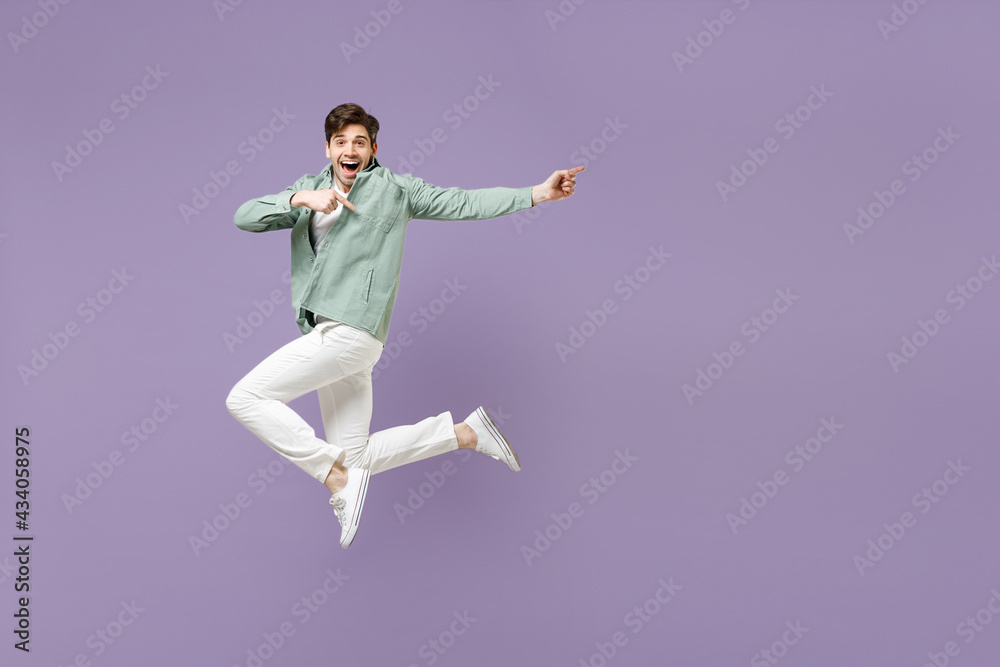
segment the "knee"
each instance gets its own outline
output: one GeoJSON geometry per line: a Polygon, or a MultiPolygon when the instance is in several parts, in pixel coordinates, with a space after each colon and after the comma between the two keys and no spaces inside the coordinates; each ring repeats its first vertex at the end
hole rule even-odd
{"type": "Polygon", "coordinates": [[[254,398],[251,394],[241,387],[238,383],[230,392],[226,400],[226,406],[229,411],[234,417],[239,418],[240,414],[250,405],[253,403],[254,398]]]}
{"type": "Polygon", "coordinates": [[[343,465],[348,468],[355,468],[370,469],[373,463],[371,454],[367,447],[345,447],[345,455],[343,465]]]}

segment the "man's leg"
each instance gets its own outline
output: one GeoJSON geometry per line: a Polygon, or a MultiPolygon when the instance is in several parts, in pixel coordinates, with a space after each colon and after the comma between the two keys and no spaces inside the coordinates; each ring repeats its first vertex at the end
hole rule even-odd
{"type": "Polygon", "coordinates": [[[325,482],[333,464],[344,456],[344,450],[335,443],[329,443],[317,437],[313,428],[284,403],[341,379],[346,374],[338,360],[345,352],[342,338],[333,339],[325,334],[326,325],[319,327],[276,351],[259,364],[235,385],[227,399],[227,406],[233,416],[263,441],[320,482],[325,482]]]}
{"type": "MultiPolygon", "coordinates": [[[[318,391],[327,440],[338,444],[348,450],[346,457],[352,467],[365,467],[379,462],[377,457],[367,450],[371,410],[369,406],[363,437],[357,427],[362,418],[340,418],[341,414],[357,414],[359,406],[354,403],[362,399],[366,391],[357,392],[356,376],[351,376],[340,382],[320,388],[318,391]],[[338,406],[345,406],[344,412],[338,411],[338,406]]],[[[457,448],[475,449],[478,439],[474,429],[462,422],[453,426],[457,448]]],[[[339,462],[334,464],[325,482],[332,494],[344,488],[347,481],[347,466],[339,462]]],[[[432,444],[430,448],[424,447],[422,456],[401,461],[396,466],[450,451],[449,447],[436,447],[432,444]]],[[[371,467],[372,474],[390,468],[382,464],[371,467]]],[[[368,402],[371,395],[369,374],[368,402]]]]}
{"type": "MultiPolygon", "coordinates": [[[[346,467],[368,469],[373,474],[460,448],[475,448],[478,439],[472,428],[462,422],[455,424],[449,411],[411,425],[398,426],[370,434],[373,399],[371,372],[383,349],[379,340],[363,330],[357,337],[356,349],[340,358],[343,370],[352,373],[317,390],[327,441],[346,451],[343,463],[334,464],[326,481],[328,489],[335,493],[346,484],[346,467]]],[[[358,330],[344,326],[343,332],[355,334],[358,330]]]]}

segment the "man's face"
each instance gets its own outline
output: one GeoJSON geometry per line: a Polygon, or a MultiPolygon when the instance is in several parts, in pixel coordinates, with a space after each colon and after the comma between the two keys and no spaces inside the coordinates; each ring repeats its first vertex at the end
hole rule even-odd
{"type": "Polygon", "coordinates": [[[352,186],[357,174],[368,166],[371,157],[377,153],[377,144],[372,144],[366,128],[360,124],[346,125],[334,134],[326,146],[326,156],[331,159],[332,169],[337,186],[344,192],[348,192],[352,186]]]}

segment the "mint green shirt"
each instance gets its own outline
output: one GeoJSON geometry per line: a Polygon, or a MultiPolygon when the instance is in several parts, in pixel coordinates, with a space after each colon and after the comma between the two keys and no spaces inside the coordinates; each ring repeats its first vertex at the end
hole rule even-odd
{"type": "Polygon", "coordinates": [[[515,188],[499,187],[478,189],[440,188],[409,174],[393,174],[372,156],[370,164],[357,175],[347,198],[356,208],[355,212],[345,208],[315,252],[309,241],[310,208],[291,206],[290,199],[296,191],[326,189],[332,186],[331,163],[317,175],[306,174],[281,193],[249,200],[240,206],[234,216],[236,227],[255,233],[291,228],[291,290],[296,322],[304,336],[316,326],[307,313],[315,313],[371,333],[385,345],[398,288],[406,227],[410,219],[447,221],[492,219],[532,207],[530,186],[515,188]]]}

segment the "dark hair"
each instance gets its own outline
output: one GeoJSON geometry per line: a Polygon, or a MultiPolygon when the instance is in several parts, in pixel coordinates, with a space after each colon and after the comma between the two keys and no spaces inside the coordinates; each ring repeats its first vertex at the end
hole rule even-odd
{"type": "Polygon", "coordinates": [[[344,103],[331,110],[325,121],[325,127],[326,143],[329,144],[331,137],[345,126],[351,124],[360,124],[365,127],[369,135],[371,143],[375,144],[380,122],[375,117],[368,114],[360,105],[353,103],[344,103]]]}

